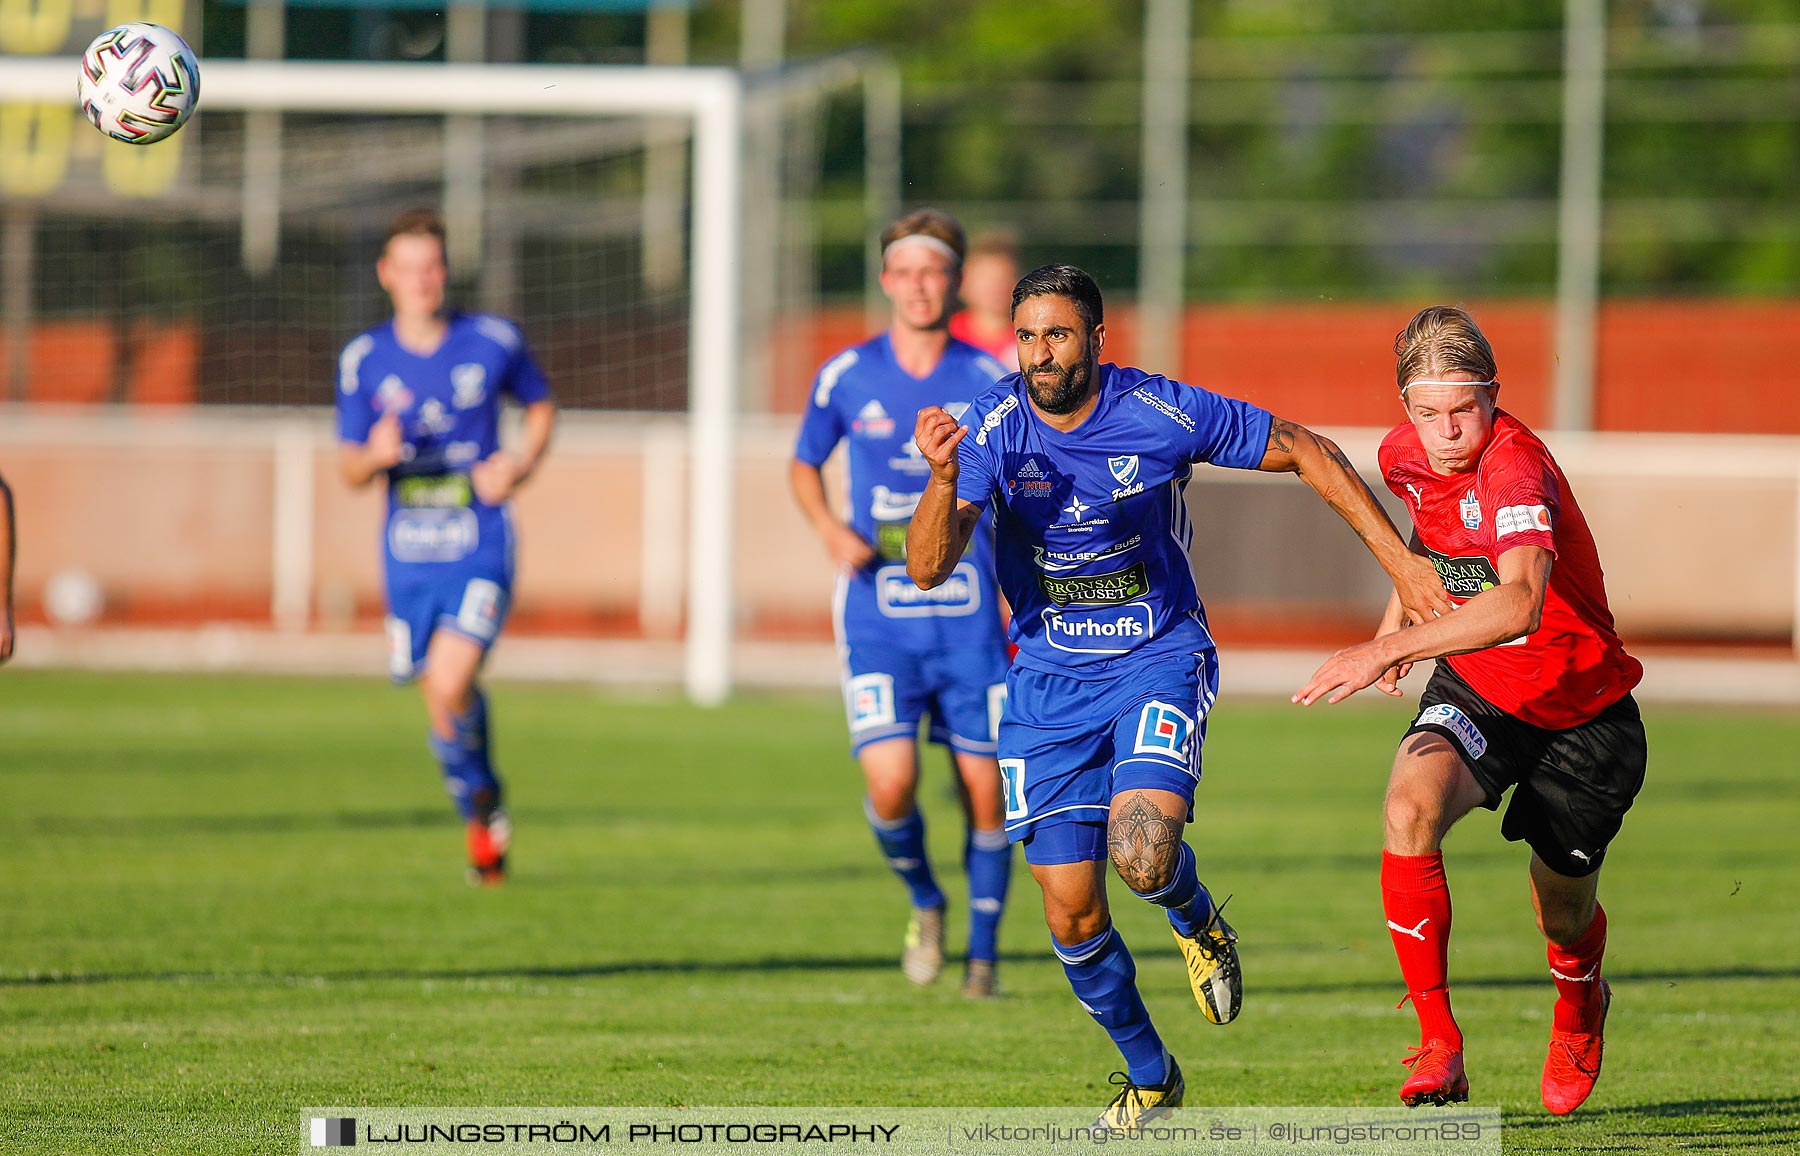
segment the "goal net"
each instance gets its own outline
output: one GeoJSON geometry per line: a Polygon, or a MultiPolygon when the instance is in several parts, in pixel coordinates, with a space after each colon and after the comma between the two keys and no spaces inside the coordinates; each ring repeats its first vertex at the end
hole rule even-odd
{"type": "MultiPolygon", "coordinates": [[[[740,201],[744,84],[735,72],[713,69],[204,62],[201,112],[176,136],[145,149],[116,145],[92,131],[73,106],[73,61],[0,59],[0,357],[0,398],[48,406],[109,401],[247,407],[330,407],[337,352],[351,335],[390,314],[372,272],[387,222],[403,208],[437,207],[447,221],[455,306],[515,318],[566,409],[671,415],[683,464],[666,482],[690,495],[663,527],[642,527],[626,553],[677,559],[683,573],[662,579],[683,594],[676,612],[687,646],[685,681],[693,698],[716,702],[729,689],[733,559],[731,490],[716,479],[734,460],[733,419],[740,395],[740,201]]],[[[276,610],[302,626],[317,610],[320,564],[333,539],[278,525],[271,531],[276,610]]],[[[318,516],[330,457],[312,448],[302,465],[274,466],[275,519],[318,516]]],[[[609,530],[603,516],[569,527],[568,542],[529,542],[527,550],[589,549],[609,530]]],[[[321,412],[305,415],[326,436],[321,412]]]]}

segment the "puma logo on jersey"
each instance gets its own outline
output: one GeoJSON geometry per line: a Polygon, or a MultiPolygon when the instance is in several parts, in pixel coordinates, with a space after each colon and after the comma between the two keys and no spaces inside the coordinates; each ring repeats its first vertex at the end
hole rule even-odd
{"type": "Polygon", "coordinates": [[[1592,982],[1597,978],[1600,966],[1597,962],[1588,973],[1581,975],[1567,975],[1554,968],[1550,968],[1551,974],[1558,979],[1571,982],[1592,982]]]}
{"type": "Polygon", "coordinates": [[[1415,509],[1422,507],[1422,494],[1412,483],[1405,483],[1404,488],[1412,495],[1414,503],[1415,509]]]}
{"type": "Polygon", "coordinates": [[[1420,920],[1416,926],[1410,929],[1402,926],[1391,920],[1387,920],[1387,926],[1394,932],[1412,937],[1424,943],[1425,938],[1422,932],[1423,927],[1430,921],[1429,916],[1420,920]]]}
{"type": "Polygon", "coordinates": [[[1578,858],[1584,863],[1591,863],[1591,859],[1588,854],[1580,850],[1572,850],[1568,853],[1573,857],[1578,858]]]}

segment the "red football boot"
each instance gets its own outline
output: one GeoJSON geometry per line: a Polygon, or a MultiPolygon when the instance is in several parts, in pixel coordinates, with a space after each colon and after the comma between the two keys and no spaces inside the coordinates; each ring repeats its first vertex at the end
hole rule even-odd
{"type": "Polygon", "coordinates": [[[1469,1097],[1469,1082],[1466,1076],[1462,1054],[1443,1039],[1434,1038],[1415,1048],[1401,1063],[1413,1070],[1402,1086],[1398,1097],[1410,1108],[1423,1104],[1441,1105],[1466,1102],[1469,1097]]]}
{"type": "Polygon", "coordinates": [[[505,880],[505,856],[510,843],[510,822],[504,811],[495,809],[485,821],[478,818],[469,820],[466,825],[466,839],[470,862],[468,880],[472,886],[499,886],[505,880]]]}
{"type": "Polygon", "coordinates": [[[1566,1032],[1552,1028],[1548,1053],[1541,1082],[1541,1097],[1546,1110],[1555,1115],[1568,1115],[1588,1098],[1600,1074],[1603,1054],[1603,1029],[1610,1002],[1610,986],[1600,978],[1600,1012],[1592,1032],[1566,1032]]]}

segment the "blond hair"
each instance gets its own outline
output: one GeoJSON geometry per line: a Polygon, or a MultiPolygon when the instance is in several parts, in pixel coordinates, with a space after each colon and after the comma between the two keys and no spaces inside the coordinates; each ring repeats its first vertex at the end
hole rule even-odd
{"type": "Polygon", "coordinates": [[[1462,371],[1471,373],[1484,382],[1497,379],[1497,365],[1491,345],[1471,316],[1461,309],[1451,306],[1433,306],[1419,311],[1394,340],[1397,384],[1403,390],[1414,379],[1439,377],[1446,372],[1462,371]]]}
{"type": "Polygon", "coordinates": [[[917,235],[930,237],[948,246],[954,253],[959,265],[966,255],[967,245],[964,230],[956,218],[940,210],[929,208],[922,208],[906,214],[893,222],[881,233],[880,242],[883,251],[902,237],[917,235]]]}

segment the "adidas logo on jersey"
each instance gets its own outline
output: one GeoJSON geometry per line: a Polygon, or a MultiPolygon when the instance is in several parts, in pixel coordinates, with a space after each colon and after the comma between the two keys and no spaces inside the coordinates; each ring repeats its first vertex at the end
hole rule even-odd
{"type": "Polygon", "coordinates": [[[852,424],[853,431],[864,436],[873,437],[887,437],[893,434],[896,427],[895,423],[878,400],[870,400],[859,412],[852,424]]]}
{"type": "Polygon", "coordinates": [[[1054,483],[1050,481],[1047,473],[1032,456],[1016,471],[1014,479],[1007,484],[1009,492],[1030,497],[1049,496],[1054,488],[1054,483]]]}

